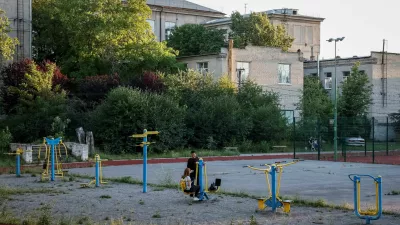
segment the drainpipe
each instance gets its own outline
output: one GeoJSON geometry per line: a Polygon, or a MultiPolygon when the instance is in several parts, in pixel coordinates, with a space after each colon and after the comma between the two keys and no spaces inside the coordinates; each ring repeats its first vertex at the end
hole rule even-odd
{"type": "Polygon", "coordinates": [[[318,79],[320,76],[320,67],[319,54],[317,54],[317,73],[318,79]]]}
{"type": "Polygon", "coordinates": [[[161,7],[160,16],[159,20],[160,24],[159,27],[160,25],[160,30],[159,28],[160,34],[160,38],[159,36],[160,43],[162,40],[162,13],[164,9],[164,7],[161,7]]]}
{"type": "Polygon", "coordinates": [[[33,19],[32,12],[32,0],[29,1],[30,12],[30,16],[29,20],[30,19],[29,40],[29,47],[30,45],[29,52],[29,56],[31,60],[32,58],[32,17],[33,19]]]}
{"type": "Polygon", "coordinates": [[[228,52],[228,75],[229,77],[232,82],[234,81],[233,78],[232,68],[233,66],[233,39],[229,39],[228,52]]]}

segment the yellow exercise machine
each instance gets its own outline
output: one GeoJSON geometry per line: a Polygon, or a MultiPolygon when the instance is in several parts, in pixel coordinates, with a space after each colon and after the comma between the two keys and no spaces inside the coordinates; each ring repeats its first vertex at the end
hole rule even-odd
{"type": "Polygon", "coordinates": [[[104,182],[103,179],[102,170],[102,166],[101,164],[102,160],[101,160],[99,155],[97,153],[95,156],[95,176],[94,180],[93,180],[88,183],[84,183],[80,184],[82,188],[83,187],[89,187],[94,184],[95,184],[95,187],[99,187],[101,183],[102,184],[107,184],[107,182],[104,182]]]}
{"type": "Polygon", "coordinates": [[[371,220],[377,220],[381,217],[382,213],[382,176],[374,177],[370,175],[361,174],[350,174],[348,176],[351,181],[353,181],[354,187],[354,211],[355,215],[359,217],[360,219],[364,219],[366,220],[366,224],[370,224],[371,220]],[[370,178],[374,180],[375,186],[375,201],[376,209],[371,211],[362,211],[361,208],[360,204],[361,188],[361,178],[370,178]]]}
{"type": "Polygon", "coordinates": [[[38,156],[39,162],[42,149],[43,148],[44,148],[45,154],[45,162],[43,166],[44,171],[43,172],[41,176],[41,180],[49,179],[54,182],[55,177],[63,177],[65,171],[62,170],[62,165],[60,161],[58,160],[62,158],[61,149],[61,145],[64,148],[66,157],[68,157],[68,153],[67,148],[63,142],[61,137],[56,139],[52,138],[51,139],[47,138],[44,138],[43,142],[39,149],[38,156]],[[49,169],[51,169],[51,173],[49,173],[49,169]],[[55,166],[56,168],[53,167],[55,166]]]}
{"type": "Polygon", "coordinates": [[[264,164],[260,166],[265,166],[268,168],[264,169],[256,168],[249,165],[245,167],[258,171],[263,171],[266,176],[266,181],[268,189],[269,197],[267,198],[262,198],[258,199],[258,210],[264,210],[267,206],[272,208],[272,212],[276,212],[276,209],[283,207],[283,212],[290,213],[290,206],[291,200],[283,200],[279,197],[283,167],[291,165],[304,160],[294,160],[292,163],[280,164],[284,162],[275,162],[275,164],[264,164]],[[278,173],[278,183],[276,188],[276,173],[278,173]],[[270,174],[272,182],[270,184],[269,178],[270,174]]]}

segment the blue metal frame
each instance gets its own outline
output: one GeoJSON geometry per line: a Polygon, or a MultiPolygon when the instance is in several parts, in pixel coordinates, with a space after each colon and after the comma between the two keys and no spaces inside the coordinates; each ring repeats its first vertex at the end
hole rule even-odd
{"type": "Polygon", "coordinates": [[[198,176],[200,189],[199,191],[199,195],[198,197],[200,201],[204,200],[208,200],[209,199],[207,195],[204,191],[204,186],[203,171],[204,163],[203,159],[200,158],[198,164],[198,176]]]}
{"type": "Polygon", "coordinates": [[[272,194],[271,198],[266,200],[265,205],[272,208],[272,212],[276,212],[277,207],[278,208],[280,208],[283,206],[282,202],[277,199],[278,196],[276,196],[276,174],[277,170],[275,165],[272,165],[271,168],[271,172],[270,170],[269,175],[271,175],[271,190],[272,194]]]}
{"type": "Polygon", "coordinates": [[[17,153],[16,158],[16,176],[19,177],[20,177],[21,170],[20,169],[20,153],[17,153]]]}
{"type": "Polygon", "coordinates": [[[366,224],[370,224],[371,220],[377,220],[381,217],[382,213],[382,177],[376,177],[376,178],[370,175],[362,175],[350,174],[349,177],[351,181],[352,179],[354,186],[354,211],[355,215],[361,219],[365,219],[366,220],[366,224]],[[361,182],[361,177],[367,177],[371,178],[376,182],[378,183],[378,212],[376,215],[372,216],[360,215],[358,207],[358,204],[357,204],[359,200],[357,195],[358,191],[358,188],[357,183],[361,182]],[[350,177],[353,176],[353,179],[350,177]]]}
{"type": "Polygon", "coordinates": [[[95,160],[95,186],[98,187],[100,186],[100,181],[99,177],[100,173],[99,163],[100,159],[99,161],[99,157],[100,156],[96,155],[95,160]]]}
{"type": "Polygon", "coordinates": [[[55,152],[55,146],[59,144],[61,140],[61,138],[56,138],[58,139],[51,138],[53,139],[46,138],[46,142],[51,146],[51,181],[54,181],[55,179],[55,164],[54,166],[55,160],[55,155],[54,150],[55,152]]]}

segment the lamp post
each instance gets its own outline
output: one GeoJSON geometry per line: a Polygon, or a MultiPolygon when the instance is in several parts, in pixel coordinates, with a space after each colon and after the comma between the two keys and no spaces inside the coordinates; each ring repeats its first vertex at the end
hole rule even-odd
{"type": "Polygon", "coordinates": [[[337,145],[338,147],[337,138],[338,140],[337,133],[337,72],[336,74],[337,68],[337,64],[336,47],[336,43],[340,41],[343,41],[345,37],[340,37],[342,38],[331,38],[328,40],[326,41],[331,42],[335,42],[335,71],[334,90],[334,160],[337,161],[337,145]]]}

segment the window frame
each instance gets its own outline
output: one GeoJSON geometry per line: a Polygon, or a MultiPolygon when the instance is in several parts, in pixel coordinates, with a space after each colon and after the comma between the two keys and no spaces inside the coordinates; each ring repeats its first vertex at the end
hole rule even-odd
{"type": "Polygon", "coordinates": [[[291,80],[292,82],[291,75],[291,64],[289,63],[279,63],[278,66],[278,84],[283,85],[290,85],[292,84],[291,80]],[[281,78],[281,66],[288,66],[288,80],[290,81],[286,82],[282,82],[283,80],[283,78],[281,78]]]}
{"type": "Polygon", "coordinates": [[[208,63],[210,62],[206,61],[202,61],[200,62],[196,62],[197,71],[204,75],[207,75],[205,74],[209,73],[209,65],[208,63]],[[205,69],[204,65],[208,65],[207,66],[205,69]],[[202,65],[202,67],[199,66],[202,65]]]}
{"type": "Polygon", "coordinates": [[[331,90],[333,87],[333,85],[332,72],[325,72],[324,75],[325,75],[324,82],[324,88],[327,90],[331,90]],[[330,87],[327,87],[327,80],[329,77],[330,87]],[[329,74],[330,76],[327,75],[329,74]]]}
{"type": "Polygon", "coordinates": [[[164,24],[164,30],[165,36],[165,40],[169,40],[168,39],[172,32],[177,26],[176,22],[165,21],[164,24]],[[174,26],[170,26],[168,25],[167,27],[167,24],[174,24],[174,26]]]}

